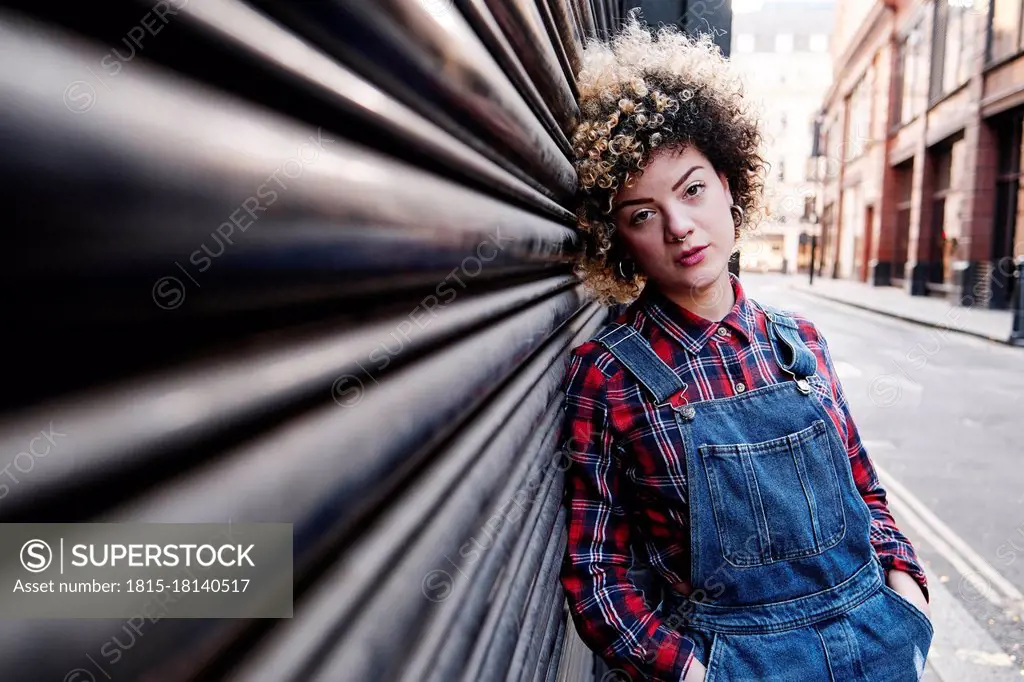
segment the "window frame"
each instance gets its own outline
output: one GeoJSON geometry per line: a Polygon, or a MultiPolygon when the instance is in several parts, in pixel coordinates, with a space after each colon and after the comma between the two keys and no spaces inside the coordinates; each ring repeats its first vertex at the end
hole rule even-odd
{"type": "Polygon", "coordinates": [[[1019,3],[1013,4],[1013,0],[991,0],[987,17],[985,56],[986,67],[991,67],[1003,62],[1012,60],[1024,53],[1024,6],[1019,3]],[[1005,54],[995,54],[995,22],[997,10],[1003,6],[999,2],[1015,8],[1016,14],[1015,20],[1016,28],[1016,35],[1011,42],[1011,49],[1005,54]]]}

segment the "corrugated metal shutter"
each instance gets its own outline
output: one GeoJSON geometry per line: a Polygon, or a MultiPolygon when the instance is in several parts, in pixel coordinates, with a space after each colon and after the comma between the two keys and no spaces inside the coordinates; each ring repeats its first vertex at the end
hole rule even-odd
{"type": "Polygon", "coordinates": [[[569,210],[576,183],[567,140],[576,112],[576,80],[583,36],[609,33],[623,18],[617,2],[598,0],[400,0],[296,2],[292,0],[109,0],[102,5],[31,0],[0,3],[0,161],[8,228],[0,291],[8,351],[0,430],[0,465],[5,475],[0,520],[18,521],[293,522],[296,617],[279,621],[175,620],[139,624],[120,620],[6,621],[0,626],[2,676],[15,680],[501,680],[574,681],[594,678],[593,657],[575,636],[556,577],[565,542],[557,432],[566,351],[594,334],[607,312],[585,298],[568,266],[578,244],[569,210]],[[20,458],[34,433],[54,433],[52,453],[20,458]]]}

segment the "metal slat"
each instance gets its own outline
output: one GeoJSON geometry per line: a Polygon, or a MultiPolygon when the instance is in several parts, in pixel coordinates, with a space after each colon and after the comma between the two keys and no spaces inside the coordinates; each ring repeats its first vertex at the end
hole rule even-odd
{"type": "MultiPolygon", "coordinates": [[[[365,618],[385,617],[389,623],[407,621],[400,616],[426,599],[420,592],[424,574],[441,564],[443,551],[436,542],[426,542],[432,552],[424,557],[406,557],[412,537],[421,538],[423,518],[429,509],[432,523],[445,532],[452,526],[474,522],[476,515],[465,516],[457,505],[449,512],[456,515],[446,524],[437,523],[437,509],[442,497],[473,492],[477,486],[466,485],[460,493],[445,493],[453,486],[464,480],[466,463],[475,459],[480,449],[495,438],[487,428],[493,429],[508,422],[507,412],[529,401],[544,406],[551,396],[552,384],[546,388],[535,382],[558,380],[546,371],[558,355],[558,350],[578,335],[581,321],[574,321],[529,366],[479,423],[479,427],[461,445],[457,444],[428,478],[416,487],[404,505],[397,506],[377,522],[378,528],[388,528],[389,534],[368,534],[348,551],[346,555],[316,587],[294,619],[274,635],[261,652],[241,668],[233,680],[308,680],[318,657],[342,644],[342,638],[361,634],[352,622],[361,616],[353,610],[359,602],[362,587],[373,587],[373,593],[389,600],[388,608],[380,606],[365,618]],[[382,587],[379,581],[384,575],[396,594],[382,587]],[[411,598],[403,588],[416,591],[411,598]],[[408,568],[410,560],[421,565],[408,568]],[[403,565],[407,567],[404,574],[397,573],[403,565]],[[396,565],[398,552],[404,558],[396,565]]],[[[351,645],[338,653],[359,654],[362,649],[351,645]]],[[[455,533],[454,543],[463,542],[467,533],[455,533]]],[[[417,545],[424,545],[423,539],[416,539],[417,545]]],[[[500,438],[509,437],[502,431],[500,438]]]]}
{"type": "Polygon", "coordinates": [[[10,0],[0,12],[0,36],[16,60],[0,62],[1,178],[15,201],[7,268],[0,274],[1,324],[33,329],[34,335],[17,335],[7,398],[0,398],[0,466],[14,464],[25,434],[51,422],[69,438],[5,496],[0,521],[281,522],[294,524],[294,619],[163,619],[135,638],[123,619],[20,621],[0,623],[0,659],[11,679],[66,679],[118,636],[132,642],[111,673],[115,679],[297,682],[380,679],[590,681],[593,657],[567,621],[558,573],[566,539],[561,470],[553,466],[567,351],[591,337],[607,318],[569,272],[582,242],[572,227],[576,184],[567,137],[578,116],[576,82],[583,36],[607,32],[620,21],[614,8],[587,0],[322,0],[205,0],[181,4],[171,25],[134,58],[81,108],[83,69],[125,36],[121,25],[153,10],[152,0],[111,0],[102,15],[83,5],[64,10],[57,0],[10,0]],[[505,523],[479,562],[461,554],[467,539],[535,479],[538,493],[520,526],[505,523]],[[467,579],[450,601],[435,606],[421,594],[422,575],[454,556],[467,579]],[[156,286],[171,279],[181,286],[174,306],[156,286]]]}
{"type": "Polygon", "coordinates": [[[565,650],[566,626],[566,617],[564,603],[556,614],[557,626],[557,630],[554,638],[553,647],[548,658],[547,667],[543,672],[543,676],[536,678],[538,682],[555,682],[557,678],[563,653],[565,650]]]}
{"type": "MultiPolygon", "coordinates": [[[[173,523],[272,521],[294,523],[294,567],[298,579],[312,562],[353,530],[353,524],[366,510],[367,505],[383,501],[391,489],[474,407],[473,400],[482,400],[580,306],[577,294],[569,291],[502,321],[481,333],[445,347],[428,361],[414,364],[368,390],[355,410],[332,405],[288,422],[271,433],[147,495],[95,520],[173,523]],[[477,360],[467,366],[466,356],[477,360]],[[397,413],[403,420],[387,419],[397,413]]],[[[245,624],[234,621],[169,620],[136,643],[133,653],[119,664],[126,675],[157,675],[166,680],[189,679],[213,660],[245,624]]],[[[87,621],[32,622],[34,648],[18,640],[24,624],[0,623],[0,656],[9,674],[58,675],[73,667],[78,650],[97,650],[112,632],[87,621]],[[42,653],[54,639],[91,642],[92,646],[42,653]]],[[[353,592],[350,573],[340,592],[349,605],[337,598],[323,604],[334,618],[348,614],[362,595],[353,592]]],[[[350,570],[367,571],[370,556],[352,547],[345,555],[350,570]]],[[[418,509],[395,509],[422,522],[418,509]]],[[[307,616],[316,613],[315,604],[306,604],[307,616]]]]}
{"type": "MultiPolygon", "coordinates": [[[[35,463],[31,478],[9,490],[0,509],[0,519],[9,521],[44,514],[62,499],[99,485],[115,473],[123,475],[134,469],[159,468],[163,460],[183,457],[188,451],[233,430],[252,428],[267,415],[291,409],[318,396],[327,401],[338,377],[353,377],[342,384],[343,391],[374,382],[369,372],[398,361],[394,354],[379,350],[399,347],[404,358],[419,356],[430,347],[459,337],[482,325],[495,322],[532,302],[563,290],[574,282],[569,276],[540,281],[473,298],[455,299],[444,306],[429,308],[429,325],[411,324],[407,315],[389,317],[351,329],[328,329],[313,336],[303,335],[274,347],[238,351],[229,356],[219,356],[157,376],[148,376],[103,390],[68,397],[7,419],[0,427],[0,463],[13,467],[15,454],[23,447],[24,435],[55,419],[59,431],[74,435],[73,440],[61,444],[61,457],[41,458],[35,463]]],[[[116,504],[118,497],[104,494],[104,504],[116,504]]],[[[82,512],[80,501],[67,516],[82,512]]]]}
{"type": "Polygon", "coordinates": [[[553,529],[558,520],[561,503],[559,495],[549,494],[543,501],[533,533],[528,537],[522,537],[517,542],[507,566],[490,600],[490,608],[480,629],[480,634],[474,643],[471,654],[466,663],[447,679],[486,679],[479,676],[480,670],[492,647],[499,646],[501,638],[518,634],[519,610],[525,602],[538,570],[553,529]]]}
{"type": "Polygon", "coordinates": [[[529,464],[529,473],[517,472],[510,477],[510,484],[495,498],[502,503],[493,508],[493,515],[503,511],[503,506],[525,487],[525,482],[546,474],[536,486],[536,499],[530,501],[521,524],[513,521],[502,526],[481,560],[467,576],[461,576],[457,600],[447,599],[433,607],[434,615],[423,627],[422,635],[409,656],[400,678],[404,682],[422,682],[452,679],[463,664],[470,648],[480,633],[480,626],[490,604],[489,597],[514,548],[515,543],[524,536],[531,537],[536,529],[536,523],[548,495],[553,493],[552,483],[555,479],[555,471],[549,454],[556,442],[557,433],[553,430],[545,440],[537,458],[529,464]]]}
{"type": "MultiPolygon", "coordinates": [[[[541,423],[534,428],[535,417],[528,420],[518,418],[524,409],[535,410],[538,403],[557,394],[556,380],[552,385],[534,389],[538,396],[532,395],[495,439],[495,454],[466,476],[458,490],[451,493],[444,506],[433,515],[432,522],[416,539],[415,543],[405,548],[400,563],[384,582],[375,588],[377,596],[360,610],[348,625],[349,631],[337,640],[314,675],[310,676],[311,682],[329,682],[340,679],[390,679],[405,665],[405,659],[395,659],[389,647],[394,640],[414,642],[427,625],[432,605],[422,593],[423,578],[439,566],[449,567],[449,561],[460,561],[458,554],[465,542],[467,530],[480,531],[473,523],[478,518],[477,511],[482,505],[471,500],[485,495],[488,502],[501,500],[493,494],[507,474],[508,462],[521,451],[533,452],[540,446],[552,446],[556,435],[556,420],[560,406],[550,405],[541,423]],[[517,431],[532,431],[535,437],[528,446],[500,447],[517,431]],[[480,467],[486,469],[483,476],[477,474],[480,467]]],[[[462,581],[466,577],[453,569],[453,573],[462,581]]],[[[523,439],[528,433],[514,434],[523,439]]]]}
{"type": "Polygon", "coordinates": [[[546,0],[539,0],[535,7],[539,11],[550,42],[554,50],[564,78],[569,84],[572,90],[574,98],[578,99],[579,94],[575,79],[575,70],[569,57],[560,32],[546,0]]]}
{"type": "MultiPolygon", "coordinates": [[[[564,7],[571,21],[577,52],[582,60],[583,46],[587,39],[587,31],[580,15],[579,6],[575,0],[557,0],[558,5],[564,7]]],[[[578,75],[578,71],[575,75],[578,75]]]]}
{"type": "MultiPolygon", "coordinates": [[[[547,661],[553,647],[553,640],[556,634],[558,627],[555,616],[561,613],[562,588],[558,582],[557,570],[553,578],[546,587],[545,598],[539,605],[539,613],[544,614],[538,621],[532,634],[534,638],[528,649],[528,656],[522,667],[522,674],[517,678],[521,682],[534,682],[538,677],[542,679],[546,677],[547,661]]],[[[515,668],[510,671],[510,675],[514,672],[515,668]]]]}
{"type": "Polygon", "coordinates": [[[591,39],[597,36],[597,20],[594,13],[594,9],[591,0],[569,0],[575,4],[577,17],[578,15],[585,30],[585,35],[587,39],[591,39]]]}
{"type": "MultiPolygon", "coordinates": [[[[563,129],[563,123],[559,122],[524,67],[511,44],[493,15],[484,0],[462,0],[461,8],[466,18],[515,86],[537,115],[543,125],[567,157],[572,155],[570,144],[563,129]]],[[[570,98],[568,104],[573,116],[578,110],[575,99],[570,98]]],[[[564,121],[572,117],[563,115],[564,121]]]]}
{"type": "MultiPolygon", "coordinates": [[[[560,219],[572,219],[572,214],[514,175],[518,168],[507,164],[504,169],[486,158],[489,148],[482,145],[472,148],[407,107],[260,13],[236,0],[207,0],[182,7],[182,19],[192,20],[218,38],[229,41],[240,50],[253,57],[254,62],[270,64],[281,68],[291,77],[319,90],[337,106],[379,126],[390,130],[413,149],[444,163],[464,179],[484,180],[489,187],[529,206],[534,206],[560,219]]],[[[568,154],[568,141],[558,142],[568,154]]],[[[575,109],[575,100],[569,99],[570,105],[575,109]]],[[[533,83],[524,78],[523,85],[533,83]]]]}
{"type": "Polygon", "coordinates": [[[514,667],[522,666],[520,656],[525,656],[529,639],[538,619],[539,601],[534,599],[537,585],[547,586],[556,576],[559,562],[554,555],[563,552],[565,547],[564,508],[559,508],[551,533],[535,571],[530,574],[534,579],[527,599],[521,602],[515,599],[505,611],[495,630],[495,638],[475,677],[464,673],[463,682],[467,682],[471,679],[499,679],[514,667]]]}
{"type": "MultiPolygon", "coordinates": [[[[476,640],[488,608],[495,578],[507,563],[509,556],[516,553],[514,543],[528,542],[536,530],[536,524],[548,494],[560,495],[560,478],[557,492],[551,488],[558,470],[550,456],[542,456],[535,464],[543,467],[547,476],[536,486],[537,498],[522,523],[522,528],[503,526],[497,538],[472,576],[469,585],[463,585],[458,603],[448,600],[441,605],[414,651],[408,655],[408,663],[401,678],[404,682],[434,680],[450,680],[462,669],[469,649],[476,640]]],[[[582,331],[569,345],[574,346],[591,337],[604,322],[604,311],[594,306],[580,314],[589,318],[582,331]]],[[[522,477],[512,476],[510,484],[497,499],[505,501],[513,498],[515,493],[521,490],[522,477]]],[[[532,470],[526,480],[534,480],[538,474],[532,470]]]]}
{"type": "MultiPolygon", "coordinates": [[[[565,550],[566,531],[563,518],[563,524],[556,523],[553,529],[559,539],[556,545],[549,550],[538,574],[525,609],[521,617],[521,625],[518,639],[506,676],[507,681],[521,681],[532,678],[539,658],[551,612],[559,600],[555,598],[556,590],[560,594],[561,589],[558,580],[559,567],[565,550]]],[[[504,665],[499,669],[504,670],[504,665]]]]}
{"type": "Polygon", "coordinates": [[[609,13],[609,20],[610,28],[613,33],[618,31],[622,22],[621,9],[622,11],[621,0],[606,0],[609,13]]]}
{"type": "MultiPolygon", "coordinates": [[[[271,262],[258,261],[263,250],[277,254],[281,271],[301,255],[304,272],[324,267],[336,273],[374,275],[420,268],[436,272],[464,258],[466,250],[497,224],[519,237],[501,252],[503,257],[536,258],[550,262],[558,247],[544,245],[574,239],[569,229],[462,188],[342,140],[327,141],[315,130],[153,72],[144,74],[141,63],[85,117],[69,116],[52,97],[52,89],[76,77],[80,55],[60,44],[34,39],[9,24],[7,42],[38,64],[30,81],[11,62],[0,63],[0,93],[13,104],[0,118],[0,130],[13,142],[0,160],[0,173],[13,178],[20,169],[24,184],[45,172],[54,195],[31,196],[37,230],[18,235],[7,277],[62,271],[113,271],[155,262],[166,269],[168,253],[187,256],[246,199],[267,183],[268,175],[298,154],[301,145],[319,140],[325,147],[294,184],[278,189],[278,198],[256,229],[232,246],[251,257],[263,276],[272,276],[271,262]],[[74,210],[107,217],[103,220],[79,220],[74,231],[68,229],[68,208],[52,205],[66,183],[76,183],[80,191],[163,192],[142,206],[112,211],[106,205],[75,205],[74,210]],[[138,228],[145,214],[147,229],[138,228]]],[[[34,185],[36,194],[48,188],[34,185]]]]}
{"type": "MultiPolygon", "coordinates": [[[[143,60],[168,66],[189,77],[306,122],[315,127],[320,126],[437,172],[501,195],[527,207],[564,218],[565,210],[550,199],[550,190],[504,156],[449,120],[447,132],[423,117],[272,20],[238,0],[204,0],[198,3],[182,3],[155,40],[148,37],[131,67],[118,62],[100,62],[101,47],[79,70],[78,89],[71,92],[77,99],[68,106],[88,105],[83,90],[93,88],[97,97],[108,88],[116,88],[122,74],[143,60]]],[[[24,10],[44,13],[47,19],[89,36],[105,45],[115,45],[122,52],[135,46],[125,39],[123,26],[134,24],[153,6],[151,0],[108,0],[102,17],[87,5],[69,5],[58,0],[12,0],[24,10]]]]}
{"type": "Polygon", "coordinates": [[[590,6],[594,20],[595,34],[598,39],[604,40],[606,37],[606,30],[605,17],[601,0],[581,0],[590,6]]]}
{"type": "Polygon", "coordinates": [[[562,59],[558,53],[560,48],[558,44],[553,44],[547,32],[544,20],[534,0],[483,0],[513,48],[518,59],[532,79],[559,122],[563,133],[569,135],[579,114],[576,102],[578,98],[573,80],[567,78],[562,66],[562,59]]]}
{"type": "Polygon", "coordinates": [[[573,4],[571,0],[536,0],[545,16],[549,31],[558,36],[567,57],[570,68],[570,76],[573,83],[581,67],[581,39],[582,31],[574,15],[573,4]]]}
{"type": "Polygon", "coordinates": [[[0,134],[10,141],[0,160],[0,174],[15,197],[14,219],[33,226],[14,234],[8,245],[9,264],[0,275],[0,292],[6,301],[0,324],[33,327],[38,335],[11,338],[12,351],[27,359],[10,374],[8,399],[38,400],[75,381],[81,386],[176,353],[269,326],[261,312],[288,309],[295,312],[341,301],[404,295],[422,297],[457,270],[489,237],[502,236],[501,248],[471,280],[476,288],[497,277],[519,276],[563,265],[579,240],[569,228],[338,138],[317,148],[318,130],[138,63],[84,115],[70,114],[53,94],[78,78],[89,44],[9,21],[5,26],[7,45],[34,65],[30,80],[14,62],[0,62],[0,97],[13,104],[0,112],[0,134]],[[92,344],[106,349],[102,357],[86,352],[92,344]],[[81,343],[70,347],[62,341],[72,335],[81,343]],[[303,166],[297,155],[315,160],[303,166]]]}
{"type": "Polygon", "coordinates": [[[552,138],[544,130],[524,100],[459,12],[451,10],[436,14],[418,0],[384,0],[370,4],[352,1],[310,4],[287,3],[280,0],[259,0],[259,6],[413,107],[440,121],[442,111],[467,130],[484,136],[485,142],[507,155],[554,193],[557,201],[570,202],[578,183],[573,167],[552,138]]]}
{"type": "Polygon", "coordinates": [[[563,664],[559,668],[557,678],[558,682],[593,682],[595,678],[595,665],[596,659],[586,647],[579,638],[571,619],[567,618],[566,641],[562,659],[563,664]]]}
{"type": "Polygon", "coordinates": [[[610,15],[606,0],[592,0],[596,10],[595,14],[599,17],[600,32],[599,36],[604,40],[609,39],[611,26],[610,21],[610,15]]]}

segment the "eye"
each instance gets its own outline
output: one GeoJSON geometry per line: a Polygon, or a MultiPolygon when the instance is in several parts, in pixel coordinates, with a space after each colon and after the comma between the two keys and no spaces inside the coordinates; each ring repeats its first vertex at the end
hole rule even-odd
{"type": "Polygon", "coordinates": [[[688,197],[695,197],[700,195],[705,187],[705,183],[698,181],[689,185],[685,190],[684,195],[688,197]]]}
{"type": "Polygon", "coordinates": [[[648,214],[653,215],[655,211],[648,209],[641,209],[632,215],[629,220],[629,225],[633,226],[638,225],[647,220],[648,214]]]}

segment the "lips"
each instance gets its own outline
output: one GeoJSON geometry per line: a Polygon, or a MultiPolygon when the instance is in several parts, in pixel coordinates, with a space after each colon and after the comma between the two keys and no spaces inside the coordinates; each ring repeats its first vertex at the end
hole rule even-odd
{"type": "Polygon", "coordinates": [[[702,261],[704,257],[703,252],[710,245],[702,245],[704,246],[695,247],[682,252],[676,259],[676,262],[682,265],[687,266],[694,265],[702,261]]]}

